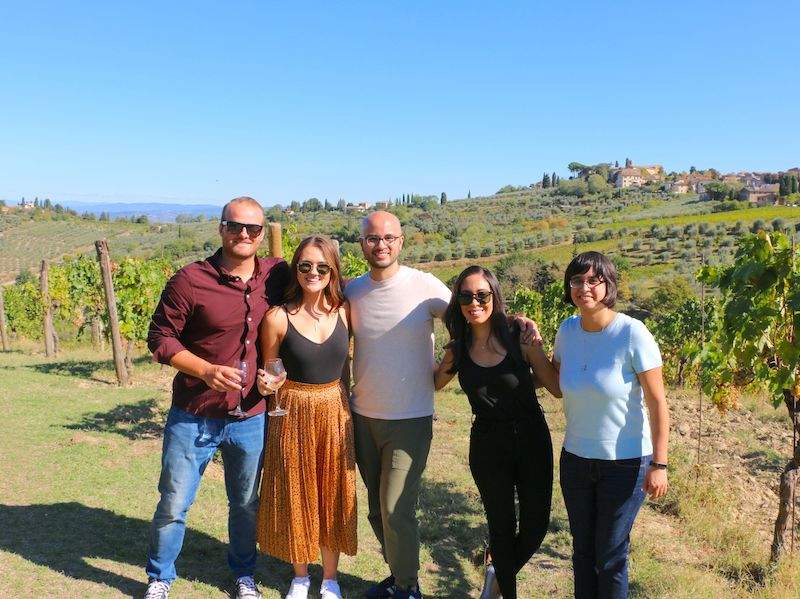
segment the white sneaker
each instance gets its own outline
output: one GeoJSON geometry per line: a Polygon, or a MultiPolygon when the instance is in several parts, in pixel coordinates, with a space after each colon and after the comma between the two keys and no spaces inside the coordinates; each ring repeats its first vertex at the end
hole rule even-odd
{"type": "Polygon", "coordinates": [[[297,577],[293,578],[289,591],[285,597],[285,599],[306,599],[310,588],[310,577],[306,576],[307,577],[297,577]]]}
{"type": "Polygon", "coordinates": [[[169,581],[155,580],[157,579],[150,579],[143,599],[167,599],[168,597],[171,584],[169,581]]]}
{"type": "Polygon", "coordinates": [[[326,579],[322,581],[320,589],[320,599],[342,599],[341,591],[337,581],[333,579],[326,579]]]}

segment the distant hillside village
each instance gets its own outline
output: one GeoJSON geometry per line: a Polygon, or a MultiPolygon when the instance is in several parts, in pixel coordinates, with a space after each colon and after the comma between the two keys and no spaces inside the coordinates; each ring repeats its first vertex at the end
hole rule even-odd
{"type": "MultiPolygon", "coordinates": [[[[671,172],[667,174],[662,165],[636,165],[628,158],[624,165],[605,163],[590,166],[574,162],[567,167],[573,174],[570,180],[586,180],[591,186],[592,178],[605,179],[607,183],[618,189],[635,188],[650,188],[677,194],[695,193],[703,200],[741,200],[756,206],[777,205],[800,200],[797,194],[800,180],[800,166],[780,172],[742,172],[722,174],[712,168],[701,170],[691,167],[688,172],[671,172]]],[[[541,188],[554,187],[552,177],[546,174],[534,187],[541,188]]]]}

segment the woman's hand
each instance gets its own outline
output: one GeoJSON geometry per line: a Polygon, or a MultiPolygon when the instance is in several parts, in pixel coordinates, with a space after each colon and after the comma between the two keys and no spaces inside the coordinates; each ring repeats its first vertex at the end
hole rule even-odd
{"type": "Polygon", "coordinates": [[[258,390],[261,395],[264,396],[271,394],[273,391],[267,386],[266,371],[263,369],[257,369],[257,377],[256,381],[258,390]]]}
{"type": "Polygon", "coordinates": [[[667,473],[666,469],[656,468],[649,466],[645,479],[643,490],[650,495],[651,499],[656,499],[662,497],[667,493],[668,487],[667,473]]]}

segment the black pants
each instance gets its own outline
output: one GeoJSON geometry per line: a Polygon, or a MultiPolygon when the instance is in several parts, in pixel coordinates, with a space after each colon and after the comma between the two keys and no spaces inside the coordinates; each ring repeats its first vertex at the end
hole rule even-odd
{"type": "Polygon", "coordinates": [[[508,422],[500,422],[477,419],[472,425],[469,456],[470,468],[483,502],[488,524],[490,551],[500,589],[504,599],[516,599],[516,575],[541,545],[549,525],[553,479],[553,454],[549,429],[542,413],[538,411],[529,418],[508,422]],[[519,505],[519,526],[518,530],[515,504],[515,490],[519,505]]]}

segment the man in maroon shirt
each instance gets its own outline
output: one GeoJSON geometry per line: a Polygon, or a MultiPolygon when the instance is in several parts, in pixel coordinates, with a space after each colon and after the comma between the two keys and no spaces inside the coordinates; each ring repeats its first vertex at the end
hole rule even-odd
{"type": "Polygon", "coordinates": [[[229,506],[229,540],[228,562],[236,580],[234,596],[243,599],[261,598],[252,576],[256,560],[255,531],[261,463],[265,430],[265,400],[259,396],[254,380],[259,361],[258,327],[267,309],[280,301],[288,276],[288,265],[278,258],[256,258],[256,252],[264,237],[264,209],[253,198],[239,197],[225,205],[219,229],[221,248],[210,258],[184,266],[169,280],[150,324],[148,344],[155,360],[179,370],[173,381],[172,406],[165,426],[159,491],[161,495],[151,528],[147,567],[148,585],[145,599],[165,599],[176,576],[175,563],[181,549],[185,531],[186,514],[195,497],[202,473],[218,447],[222,453],[229,506]],[[230,415],[240,405],[244,416],[230,415]]]}

